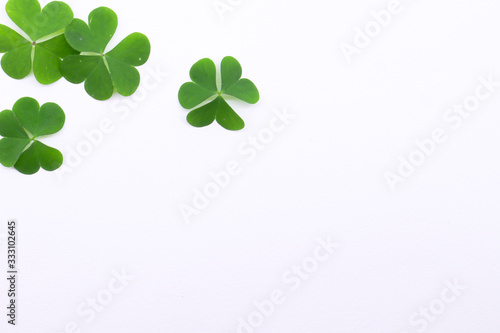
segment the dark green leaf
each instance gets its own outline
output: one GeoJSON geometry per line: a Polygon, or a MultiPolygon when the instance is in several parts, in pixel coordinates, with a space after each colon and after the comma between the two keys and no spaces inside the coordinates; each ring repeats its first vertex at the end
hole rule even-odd
{"type": "Polygon", "coordinates": [[[35,146],[32,144],[28,149],[23,152],[14,166],[18,171],[24,174],[30,175],[34,174],[40,170],[40,164],[35,146]]]}
{"type": "Polygon", "coordinates": [[[229,130],[239,130],[244,128],[244,122],[227,103],[223,98],[219,96],[213,101],[190,112],[187,117],[187,121],[193,126],[198,127],[203,127],[211,124],[215,118],[220,125],[229,130]]]}
{"type": "Polygon", "coordinates": [[[217,93],[216,76],[216,67],[214,63],[211,59],[206,58],[199,61],[193,65],[190,71],[190,76],[191,80],[199,85],[204,88],[212,91],[217,93]]]}
{"type": "Polygon", "coordinates": [[[84,82],[89,76],[92,72],[102,60],[101,56],[74,55],[73,55],[64,58],[61,64],[61,72],[65,79],[72,83],[78,84],[84,82]]]}
{"type": "Polygon", "coordinates": [[[227,94],[240,99],[248,103],[253,104],[257,103],[260,97],[257,89],[253,82],[247,79],[241,79],[226,90],[223,93],[227,94]]]}
{"type": "Polygon", "coordinates": [[[105,100],[110,98],[115,90],[123,96],[130,96],[136,91],[140,83],[140,74],[134,66],[140,66],[148,60],[151,48],[149,40],[145,35],[138,33],[130,34],[112,50],[105,54],[105,49],[116,29],[118,23],[116,15],[110,8],[100,7],[91,12],[89,16],[89,26],[80,20],[76,19],[66,28],[65,35],[68,42],[75,49],[82,52],[98,53],[98,55],[70,56],[64,59],[61,66],[62,75],[69,81],[73,83],[80,83],[85,81],[85,88],[88,94],[98,100],[105,100]]]}
{"type": "Polygon", "coordinates": [[[36,150],[40,165],[44,170],[49,171],[53,171],[57,169],[62,165],[63,161],[63,156],[59,150],[55,149],[44,144],[36,140],[33,145],[34,145],[36,150]]]}
{"type": "Polygon", "coordinates": [[[235,58],[228,56],[223,59],[221,63],[221,77],[222,85],[221,90],[223,91],[231,86],[237,82],[241,78],[242,74],[242,69],[240,64],[235,58]]]}
{"type": "Polygon", "coordinates": [[[63,157],[61,153],[56,149],[50,147],[36,140],[27,150],[23,152],[14,167],[20,172],[24,174],[30,175],[34,174],[39,171],[40,167],[47,171],[53,171],[57,169],[62,165],[63,161],[63,157]]]}
{"type": "Polygon", "coordinates": [[[21,123],[15,115],[13,111],[9,110],[5,110],[0,113],[0,135],[4,137],[24,139],[29,139],[29,138],[21,123]]]}
{"type": "Polygon", "coordinates": [[[0,135],[5,136],[0,142],[0,162],[5,166],[10,167],[14,166],[20,173],[31,174],[36,173],[41,167],[48,171],[52,171],[58,168],[62,165],[62,154],[56,149],[49,147],[34,139],[37,137],[52,134],[58,132],[63,127],[65,120],[65,116],[63,111],[57,104],[51,103],[46,103],[40,107],[38,102],[34,99],[29,97],[25,97],[18,100],[14,105],[12,111],[6,110],[0,113],[0,135]],[[34,137],[29,136],[29,132],[34,137]]]}
{"type": "Polygon", "coordinates": [[[187,119],[188,123],[195,127],[202,127],[210,125],[215,119],[218,108],[219,103],[219,99],[215,99],[215,100],[199,108],[192,111],[188,114],[187,119]]]}
{"type": "Polygon", "coordinates": [[[183,84],[180,89],[178,95],[179,101],[182,107],[189,109],[195,107],[206,100],[212,96],[214,96],[214,92],[206,89],[193,82],[188,82],[183,84]]]}
{"type": "Polygon", "coordinates": [[[193,82],[188,82],[182,85],[177,96],[182,107],[189,109],[201,104],[212,96],[218,95],[213,101],[190,112],[187,117],[188,122],[193,126],[200,127],[206,126],[212,123],[214,119],[223,127],[229,130],[239,130],[245,127],[244,122],[224,99],[223,94],[230,95],[249,103],[256,103],[259,99],[259,93],[255,85],[249,79],[241,79],[242,73],[241,65],[235,58],[227,56],[221,61],[221,92],[217,91],[216,85],[216,70],[215,65],[211,59],[203,59],[197,62],[190,70],[190,76],[193,82]]]}
{"type": "Polygon", "coordinates": [[[9,138],[4,138],[0,140],[0,163],[6,167],[12,167],[18,160],[20,156],[24,150],[28,145],[31,141],[29,139],[9,138]]]}
{"type": "Polygon", "coordinates": [[[229,105],[222,97],[217,98],[220,100],[216,116],[216,119],[219,124],[226,129],[231,130],[240,130],[244,128],[245,124],[244,122],[229,105]]]}

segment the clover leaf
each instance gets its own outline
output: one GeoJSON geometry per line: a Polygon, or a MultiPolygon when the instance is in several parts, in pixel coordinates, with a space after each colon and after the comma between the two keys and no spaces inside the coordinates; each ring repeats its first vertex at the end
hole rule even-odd
{"type": "Polygon", "coordinates": [[[62,109],[56,103],[46,103],[40,107],[39,103],[33,98],[25,97],[20,99],[16,102],[11,110],[5,110],[0,113],[0,135],[4,137],[0,141],[0,163],[6,167],[15,167],[20,173],[31,175],[39,171],[40,167],[48,171],[53,171],[59,168],[63,162],[63,156],[59,151],[44,144],[37,140],[37,138],[55,133],[61,130],[64,125],[65,119],[65,115],[62,109]]]}
{"type": "Polygon", "coordinates": [[[141,66],[149,59],[151,45],[147,37],[140,33],[133,33],[128,36],[109,52],[105,54],[105,49],[115,32],[118,24],[117,15],[110,9],[106,7],[100,7],[89,13],[88,24],[79,19],[74,19],[65,30],[65,38],[73,48],[86,54],[68,56],[63,61],[61,65],[62,74],[69,82],[77,84],[85,82],[85,89],[89,95],[98,100],[107,100],[112,96],[115,90],[123,96],[131,96],[137,89],[140,82],[140,75],[135,66],[141,66]]]}
{"type": "Polygon", "coordinates": [[[189,109],[199,106],[188,114],[187,120],[192,126],[199,127],[203,127],[209,125],[215,120],[223,127],[229,130],[239,130],[244,128],[245,124],[244,122],[225,100],[224,95],[235,97],[248,103],[254,104],[258,102],[259,98],[259,93],[253,82],[247,79],[241,79],[242,73],[242,67],[235,58],[227,56],[221,61],[221,84],[219,89],[216,79],[216,67],[214,62],[207,58],[201,60],[194,64],[190,71],[190,77],[193,82],[188,82],[182,85],[178,94],[179,101],[182,107],[189,109]],[[201,106],[199,105],[213,97],[216,97],[208,103],[201,106]]]}
{"type": "Polygon", "coordinates": [[[50,84],[59,80],[62,76],[60,69],[62,58],[79,53],[67,43],[62,31],[73,19],[73,13],[70,7],[65,3],[58,1],[49,2],[42,10],[38,0],[9,0],[6,5],[7,14],[16,25],[23,30],[29,39],[25,38],[15,31],[8,27],[0,24],[0,53],[5,53],[1,60],[1,67],[7,75],[15,79],[22,79],[29,75],[32,70],[38,82],[42,84],[50,84]]]}

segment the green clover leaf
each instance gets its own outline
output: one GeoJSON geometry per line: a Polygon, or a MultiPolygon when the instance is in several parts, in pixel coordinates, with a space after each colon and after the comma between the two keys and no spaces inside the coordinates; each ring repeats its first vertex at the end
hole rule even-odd
{"type": "Polygon", "coordinates": [[[39,103],[33,98],[25,97],[20,99],[16,102],[11,110],[5,110],[0,113],[0,134],[3,138],[0,141],[0,163],[6,167],[15,167],[20,173],[31,175],[39,171],[40,167],[48,171],[53,171],[59,168],[63,162],[63,155],[56,149],[49,147],[37,140],[37,138],[55,133],[61,130],[64,125],[65,119],[65,115],[63,111],[57,104],[51,103],[46,103],[40,107],[39,103]]]}
{"type": "Polygon", "coordinates": [[[240,130],[244,128],[245,124],[244,122],[225,100],[224,95],[232,96],[251,104],[257,103],[259,99],[259,93],[253,82],[247,79],[241,79],[242,73],[242,67],[235,58],[227,56],[221,61],[221,85],[218,89],[216,78],[216,67],[214,62],[207,58],[201,60],[194,64],[190,71],[190,77],[193,82],[188,82],[182,85],[179,91],[178,96],[181,106],[187,109],[198,107],[190,112],[187,117],[188,123],[196,127],[203,127],[211,124],[215,119],[224,128],[230,130],[240,130]],[[216,97],[208,103],[201,106],[199,105],[213,97],[216,97]]]}
{"type": "Polygon", "coordinates": [[[86,54],[68,56],[63,61],[61,65],[62,74],[69,82],[77,84],[85,82],[85,89],[89,95],[98,100],[107,100],[112,96],[115,90],[123,96],[131,96],[137,89],[140,82],[140,74],[135,67],[143,65],[149,58],[151,46],[147,37],[140,33],[133,33],[128,36],[109,52],[105,54],[105,49],[115,32],[118,24],[117,15],[110,9],[106,7],[99,7],[89,14],[88,25],[80,19],[74,19],[65,31],[66,40],[75,49],[86,54]]]}
{"type": "Polygon", "coordinates": [[[38,0],[9,0],[6,5],[7,14],[11,19],[30,38],[27,39],[7,26],[0,24],[0,53],[5,53],[1,60],[1,67],[7,75],[15,79],[22,79],[29,75],[32,70],[38,82],[42,84],[50,84],[59,80],[62,76],[60,69],[61,60],[70,55],[79,54],[67,42],[61,31],[73,20],[73,13],[70,7],[65,3],[58,1],[49,2],[42,10],[38,0]]]}

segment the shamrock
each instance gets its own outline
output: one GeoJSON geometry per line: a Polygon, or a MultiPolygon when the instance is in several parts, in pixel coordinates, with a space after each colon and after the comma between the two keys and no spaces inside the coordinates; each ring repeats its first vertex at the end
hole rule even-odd
{"type": "Polygon", "coordinates": [[[221,61],[221,84],[219,89],[216,80],[216,67],[214,62],[207,58],[201,60],[194,64],[190,71],[190,77],[193,82],[188,82],[182,85],[179,91],[178,96],[181,106],[187,109],[191,109],[197,106],[199,107],[188,114],[187,120],[192,126],[199,127],[203,127],[209,125],[216,119],[221,126],[229,130],[239,130],[245,127],[244,121],[240,118],[226,101],[223,95],[228,95],[242,100],[248,103],[254,104],[258,102],[259,98],[259,93],[255,85],[249,79],[241,79],[242,73],[242,67],[235,58],[227,56],[221,61]],[[213,97],[216,98],[203,106],[198,106],[213,97]]]}
{"type": "Polygon", "coordinates": [[[1,66],[6,74],[15,79],[25,78],[33,70],[36,80],[42,84],[52,84],[62,77],[60,70],[61,59],[67,56],[80,53],[69,46],[61,31],[73,20],[73,13],[70,7],[63,2],[55,1],[48,4],[42,10],[38,0],[9,0],[6,5],[7,14],[16,25],[30,38],[28,40],[7,26],[0,24],[0,53],[5,53],[1,60],[1,66]]]}
{"type": "Polygon", "coordinates": [[[37,140],[37,138],[55,133],[62,129],[65,121],[65,115],[63,111],[57,104],[49,103],[40,106],[36,100],[27,96],[18,100],[14,105],[12,110],[5,110],[0,113],[0,135],[4,137],[0,142],[0,163],[6,167],[10,167],[14,166],[19,172],[30,175],[39,171],[40,167],[48,171],[52,171],[57,169],[62,165],[63,157],[59,151],[44,144],[37,140]]]}
{"type": "Polygon", "coordinates": [[[77,84],[85,82],[85,89],[89,95],[98,100],[108,100],[113,94],[114,90],[124,96],[131,96],[137,89],[140,82],[140,74],[134,66],[141,66],[149,59],[151,45],[147,37],[140,33],[133,33],[128,36],[109,52],[105,54],[105,49],[115,32],[118,24],[117,15],[110,9],[106,7],[100,7],[89,13],[88,24],[79,19],[74,19],[65,30],[65,38],[73,48],[81,52],[85,52],[85,55],[72,55],[65,58],[61,65],[62,74],[69,82],[77,84]]]}

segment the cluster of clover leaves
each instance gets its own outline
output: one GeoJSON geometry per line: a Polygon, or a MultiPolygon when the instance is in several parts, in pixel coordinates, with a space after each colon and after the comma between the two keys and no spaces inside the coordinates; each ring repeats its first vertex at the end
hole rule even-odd
{"type": "MultiPolygon", "coordinates": [[[[146,64],[152,48],[147,37],[137,32],[129,35],[110,51],[105,50],[117,28],[118,22],[117,15],[108,7],[98,7],[89,14],[88,23],[74,18],[72,10],[66,3],[59,1],[50,2],[42,9],[38,0],[9,0],[6,5],[7,14],[23,33],[18,32],[0,23],[0,53],[5,53],[1,60],[1,67],[6,74],[15,79],[22,79],[33,73],[38,82],[45,85],[54,83],[63,77],[68,81],[75,84],[84,83],[85,90],[93,99],[104,100],[111,98],[115,91],[122,96],[131,96],[139,87],[140,75],[136,67],[146,64]]],[[[14,168],[25,174],[34,174],[42,168],[50,172],[57,169],[63,164],[63,155],[57,150],[42,143],[37,139],[61,131],[65,121],[65,113],[56,103],[47,103],[41,106],[34,98],[25,97],[18,100],[12,109],[0,111],[0,164],[14,168]]],[[[209,59],[203,59],[194,64],[190,72],[191,81],[182,85],[177,96],[182,107],[192,109],[187,116],[188,123],[198,128],[210,125],[215,119],[224,129],[239,130],[245,127],[244,122],[225,100],[234,98],[253,104],[259,101],[259,93],[255,85],[248,79],[242,79],[242,67],[234,57],[225,57],[221,62],[219,83],[215,63],[209,59]]]]}
{"type": "MultiPolygon", "coordinates": [[[[124,96],[130,96],[136,91],[140,83],[140,75],[136,67],[145,64],[149,57],[151,46],[147,37],[140,33],[132,33],[107,53],[106,48],[117,28],[118,22],[117,16],[110,8],[100,7],[89,13],[88,24],[79,19],[75,19],[72,10],[66,3],[59,1],[50,2],[42,9],[38,0],[9,0],[5,7],[8,15],[21,31],[20,33],[0,23],[0,53],[5,53],[1,60],[1,67],[6,74],[15,79],[23,79],[32,72],[39,83],[46,85],[52,84],[63,77],[68,81],[76,84],[85,82],[85,89],[89,95],[98,100],[108,100],[115,91],[124,96]]],[[[37,138],[55,133],[62,129],[65,121],[65,114],[57,104],[47,103],[40,107],[37,101],[28,97],[18,99],[12,109],[0,113],[0,161],[5,167],[13,167],[23,174],[34,174],[41,168],[51,172],[62,166],[63,156],[59,151],[43,144],[37,138]]]]}
{"type": "Polygon", "coordinates": [[[259,93],[253,82],[248,79],[242,79],[242,67],[235,58],[227,56],[222,60],[220,68],[220,85],[217,81],[217,73],[215,63],[211,60],[207,58],[201,60],[194,64],[190,71],[190,77],[193,82],[188,82],[182,85],[179,91],[178,96],[181,106],[187,109],[197,108],[191,111],[187,116],[187,120],[192,126],[199,127],[203,127],[209,125],[215,120],[223,127],[229,130],[240,130],[244,128],[245,124],[241,118],[231,107],[226,101],[227,97],[234,97],[248,103],[254,104],[258,102],[259,98],[259,93]]]}
{"type": "Polygon", "coordinates": [[[35,174],[41,167],[49,172],[57,169],[63,164],[63,156],[58,150],[45,145],[38,140],[41,137],[53,134],[61,130],[65,122],[65,115],[62,109],[56,103],[46,103],[40,107],[39,103],[33,98],[26,97],[20,99],[16,102],[11,110],[5,110],[0,113],[0,135],[4,137],[0,141],[0,163],[7,167],[14,167],[20,172],[26,174],[35,174]]]}
{"type": "Polygon", "coordinates": [[[106,53],[106,47],[116,31],[118,23],[117,15],[108,7],[100,7],[89,13],[88,24],[79,19],[74,19],[72,10],[66,3],[59,1],[50,2],[42,10],[38,0],[9,0],[6,5],[6,10],[9,17],[24,33],[26,37],[6,26],[0,24],[0,53],[5,53],[1,60],[1,67],[7,75],[15,79],[23,79],[33,71],[35,77],[38,82],[46,85],[54,83],[63,77],[70,82],[77,84],[85,81],[85,89],[89,95],[98,100],[108,100],[115,91],[124,96],[131,96],[137,89],[140,82],[140,75],[135,67],[143,65],[149,58],[151,46],[147,37],[140,33],[132,33],[110,51],[106,53]]]}

